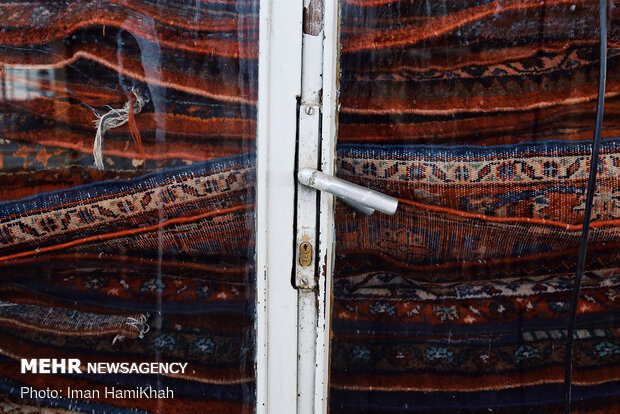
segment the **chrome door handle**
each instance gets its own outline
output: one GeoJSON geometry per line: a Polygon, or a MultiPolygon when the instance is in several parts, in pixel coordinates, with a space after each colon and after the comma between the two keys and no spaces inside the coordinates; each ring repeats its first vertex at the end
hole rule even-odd
{"type": "Polygon", "coordinates": [[[303,168],[298,171],[297,179],[300,183],[318,190],[327,192],[343,199],[343,201],[362,213],[369,215],[377,210],[390,215],[394,215],[397,209],[398,204],[398,200],[394,198],[384,194],[324,173],[315,169],[309,168],[303,168]]]}

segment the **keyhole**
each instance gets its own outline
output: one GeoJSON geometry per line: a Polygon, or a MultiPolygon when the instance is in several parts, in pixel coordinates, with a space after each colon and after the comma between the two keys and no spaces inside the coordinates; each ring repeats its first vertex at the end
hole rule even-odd
{"type": "Polygon", "coordinates": [[[309,242],[304,242],[300,244],[299,264],[303,266],[308,266],[311,264],[312,258],[312,246],[309,242]]]}

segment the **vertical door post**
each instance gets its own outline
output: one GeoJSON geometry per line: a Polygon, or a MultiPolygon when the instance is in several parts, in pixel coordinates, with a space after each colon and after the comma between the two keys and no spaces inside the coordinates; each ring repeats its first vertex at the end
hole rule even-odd
{"type": "Polygon", "coordinates": [[[257,295],[257,321],[256,382],[257,414],[296,412],[297,352],[297,294],[290,281],[293,258],[294,198],[295,138],[297,127],[297,99],[301,91],[301,36],[302,6],[301,1],[281,0],[260,0],[258,113],[257,118],[257,214],[256,220],[257,238],[256,261],[257,295]]]}

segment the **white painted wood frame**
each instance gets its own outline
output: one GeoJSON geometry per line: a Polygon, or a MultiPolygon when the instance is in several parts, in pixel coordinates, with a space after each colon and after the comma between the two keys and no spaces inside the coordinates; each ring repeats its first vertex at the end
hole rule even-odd
{"type": "Polygon", "coordinates": [[[306,189],[297,189],[297,207],[295,203],[295,169],[296,137],[300,137],[299,164],[309,163],[329,174],[334,174],[337,102],[338,44],[338,0],[323,0],[323,30],[315,36],[302,35],[303,7],[310,5],[308,0],[260,0],[259,72],[257,154],[257,366],[257,413],[327,413],[328,385],[331,277],[333,261],[333,196],[306,189]],[[294,223],[304,222],[304,231],[311,236],[316,263],[308,277],[317,285],[310,290],[295,290],[291,280],[298,244],[294,223]],[[298,118],[298,97],[300,105],[298,118]]]}

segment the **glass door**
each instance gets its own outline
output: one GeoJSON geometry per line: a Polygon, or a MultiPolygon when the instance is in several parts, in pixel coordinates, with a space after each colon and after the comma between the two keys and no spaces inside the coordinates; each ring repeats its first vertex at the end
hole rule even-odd
{"type": "Polygon", "coordinates": [[[542,1],[537,2],[341,0],[340,102],[336,169],[339,177],[398,197],[399,207],[396,215],[361,215],[339,202],[335,214],[336,223],[329,406],[331,413],[381,413],[410,412],[437,413],[564,413],[567,321],[572,309],[577,312],[572,363],[573,412],[611,413],[620,410],[618,367],[620,362],[618,280],[618,187],[618,135],[616,111],[619,84],[617,14],[612,1],[606,28],[599,29],[599,4],[595,1],[570,2],[542,1]],[[578,303],[571,302],[585,216],[589,174],[598,95],[601,41],[608,44],[607,80],[604,123],[584,276],[578,303]]]}
{"type": "Polygon", "coordinates": [[[0,406],[3,412],[32,412],[54,408],[63,412],[193,412],[248,413],[256,411],[256,309],[256,149],[258,86],[259,1],[98,1],[34,2],[5,1],[0,4],[0,375],[0,406]]]}

